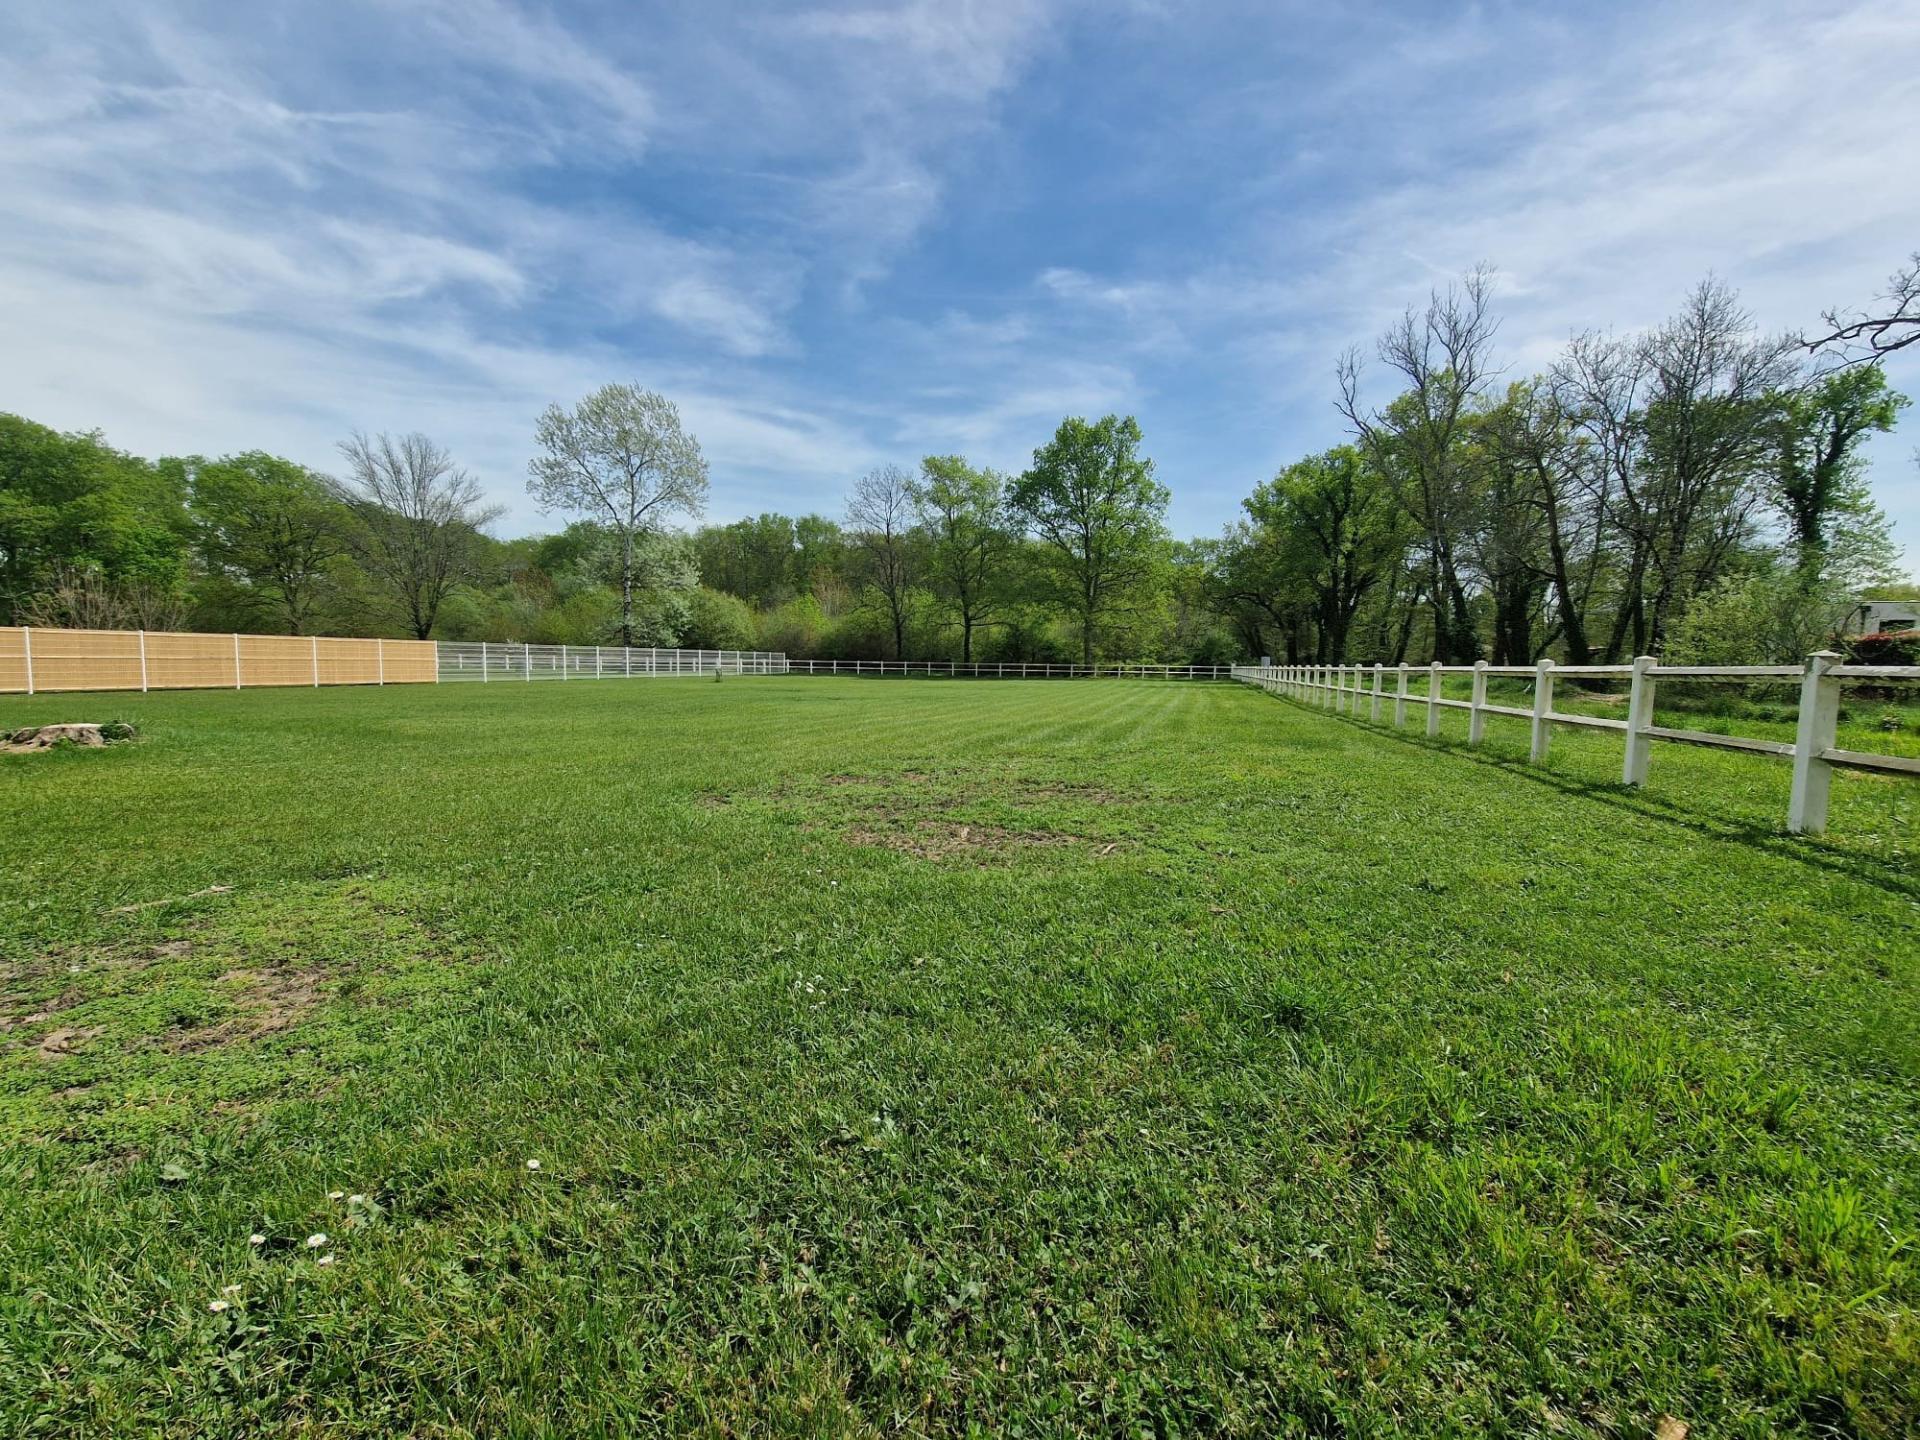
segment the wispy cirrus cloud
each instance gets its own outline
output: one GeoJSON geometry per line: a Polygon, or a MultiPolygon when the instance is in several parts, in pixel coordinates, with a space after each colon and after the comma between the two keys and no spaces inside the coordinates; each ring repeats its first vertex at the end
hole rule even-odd
{"type": "MultiPolygon", "coordinates": [[[[1304,3],[1094,6],[1082,0],[915,0],[626,9],[591,0],[363,0],[251,10],[194,0],[21,11],[0,57],[1,405],[151,452],[264,446],[322,466],[351,427],[432,429],[513,506],[510,526],[541,524],[522,494],[533,414],[609,379],[634,379],[676,395],[715,462],[715,512],[838,507],[845,478],[877,461],[959,448],[1004,468],[1020,465],[1063,413],[1138,412],[1185,531],[1211,531],[1278,464],[1338,439],[1330,366],[1432,286],[1485,259],[1499,267],[1504,353],[1516,374],[1543,363],[1573,329],[1656,321],[1708,270],[1738,286],[1764,325],[1785,328],[1872,293],[1920,233],[1904,138],[1920,123],[1920,18],[1893,6],[1782,0],[1662,8],[1637,0],[1604,13],[1485,4],[1444,16],[1408,2],[1331,11],[1304,3]]],[[[1899,437],[1875,454],[1882,498],[1920,541],[1920,484],[1899,437]]],[[[1920,390],[1917,358],[1895,380],[1920,390]]]]}

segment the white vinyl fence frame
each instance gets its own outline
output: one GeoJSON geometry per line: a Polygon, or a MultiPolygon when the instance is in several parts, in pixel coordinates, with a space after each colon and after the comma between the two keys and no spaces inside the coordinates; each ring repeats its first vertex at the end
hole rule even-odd
{"type": "Polygon", "coordinates": [[[1826,828],[1831,774],[1838,767],[1920,779],[1920,758],[1846,750],[1835,746],[1842,685],[1847,681],[1920,682],[1920,666],[1848,665],[1834,652],[1818,652],[1800,666],[1666,666],[1646,655],[1627,665],[1559,666],[1547,659],[1532,667],[1472,666],[1295,665],[1233,666],[1234,679],[1291,700],[1359,718],[1364,699],[1370,720],[1379,724],[1384,703],[1391,702],[1393,727],[1405,728],[1409,702],[1425,706],[1425,735],[1438,736],[1441,709],[1469,711],[1468,745],[1482,744],[1488,717],[1508,717],[1529,722],[1531,763],[1546,761],[1553,725],[1564,725],[1624,732],[1623,784],[1645,787],[1656,741],[1735,750],[1792,760],[1793,774],[1787,828],[1791,833],[1819,833],[1826,828]],[[1797,735],[1793,743],[1655,725],[1656,686],[1663,679],[1725,683],[1799,681],[1797,735]],[[1557,711],[1553,706],[1554,682],[1561,675],[1629,681],[1628,713],[1624,720],[1557,711]],[[1525,708],[1487,703],[1487,679],[1492,676],[1525,677],[1533,682],[1532,704],[1525,708]],[[1441,688],[1446,675],[1471,676],[1471,699],[1446,699],[1441,688]],[[1413,676],[1426,676],[1425,694],[1411,693],[1413,676]]]}
{"type": "Polygon", "coordinates": [[[529,682],[539,680],[681,677],[720,674],[785,675],[789,663],[783,653],[661,648],[517,644],[501,642],[445,642],[438,642],[438,679],[442,682],[529,682]]]}
{"type": "Polygon", "coordinates": [[[859,677],[1022,679],[1070,679],[1115,678],[1161,680],[1230,681],[1235,678],[1235,667],[1227,665],[1199,666],[1101,664],[1092,665],[1007,662],[964,663],[931,661],[791,660],[785,673],[811,675],[859,677]]]}

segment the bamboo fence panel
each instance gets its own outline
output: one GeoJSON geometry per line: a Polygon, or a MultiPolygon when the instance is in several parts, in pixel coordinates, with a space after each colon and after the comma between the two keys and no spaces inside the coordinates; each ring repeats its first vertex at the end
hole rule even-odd
{"type": "Polygon", "coordinates": [[[438,680],[435,642],[323,637],[269,636],[219,633],[111,631],[0,627],[0,693],[425,683],[438,680]]]}

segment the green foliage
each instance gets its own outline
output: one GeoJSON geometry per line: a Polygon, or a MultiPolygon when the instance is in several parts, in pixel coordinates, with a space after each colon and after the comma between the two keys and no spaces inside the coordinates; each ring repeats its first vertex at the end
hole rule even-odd
{"type": "Polygon", "coordinates": [[[1810,576],[1792,564],[1779,564],[1724,578],[1711,589],[1694,599],[1674,633],[1666,654],[1672,663],[1702,665],[1796,663],[1829,645],[1854,605],[1850,589],[1810,576]]]}
{"type": "Polygon", "coordinates": [[[757,648],[755,619],[750,606],[738,597],[702,586],[691,592],[687,624],[681,634],[679,643],[690,648],[730,650],[749,650],[757,648]]]}
{"type": "Polygon", "coordinates": [[[1858,458],[1859,445],[1871,434],[1889,432],[1910,400],[1890,386],[1879,364],[1843,368],[1804,388],[1780,396],[1776,431],[1777,457],[1773,497],[1788,522],[1792,544],[1813,557],[1828,543],[1834,512],[1860,506],[1865,500],[1858,458]]]}
{"type": "Polygon", "coordinates": [[[1007,479],[993,471],[973,468],[960,456],[930,456],[923,459],[921,476],[912,493],[928,536],[928,566],[933,586],[961,633],[961,661],[973,660],[975,634],[994,623],[1008,596],[1007,561],[1015,546],[1007,515],[1007,479]]]}
{"type": "Polygon", "coordinates": [[[1114,624],[1142,604],[1167,573],[1169,539],[1163,522],[1170,492],[1154,479],[1152,461],[1137,454],[1142,432],[1134,418],[1109,415],[1094,423],[1074,416],[1062,421],[1052,441],[1034,452],[1033,466],[1009,486],[1007,501],[1011,513],[1042,541],[1039,580],[1049,598],[1078,622],[1082,663],[1092,663],[1102,627],[1114,624]]]}
{"type": "Polygon", "coordinates": [[[0,623],[14,623],[23,606],[62,570],[94,572],[110,584],[146,586],[173,593],[185,582],[190,529],[184,508],[185,486],[177,467],[160,467],[110,448],[98,434],[63,434],[15,415],[0,413],[0,623]]]}
{"type": "Polygon", "coordinates": [[[582,515],[605,527],[614,538],[618,560],[613,579],[620,597],[618,639],[624,645],[656,645],[659,635],[676,628],[675,618],[659,612],[638,614],[636,596],[649,587],[640,550],[648,541],[659,541],[665,521],[676,515],[698,516],[708,492],[708,468],[696,439],[682,428],[677,407],[664,396],[632,385],[608,384],[581,400],[570,412],[555,404],[540,415],[535,438],[541,452],[529,465],[529,490],[543,507],[582,515]]]}
{"type": "Polygon", "coordinates": [[[1293,464],[1242,503],[1253,525],[1250,542],[1271,552],[1256,563],[1266,566],[1275,589],[1286,589],[1289,577],[1297,588],[1312,593],[1320,644],[1315,659],[1340,664],[1348,660],[1348,637],[1358,608],[1408,546],[1410,538],[1407,517],[1389,485],[1356,447],[1342,446],[1293,464]]]}
{"type": "Polygon", "coordinates": [[[186,473],[195,541],[208,577],[243,581],[253,608],[267,615],[267,622],[292,634],[310,633],[316,609],[323,603],[337,562],[347,552],[352,516],[321,478],[291,461],[260,452],[249,452],[212,462],[197,458],[176,462],[186,473]]]}

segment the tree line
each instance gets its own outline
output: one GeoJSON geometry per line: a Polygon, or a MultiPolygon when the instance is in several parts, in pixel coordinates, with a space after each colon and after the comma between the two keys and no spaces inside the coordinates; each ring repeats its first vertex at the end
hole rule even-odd
{"type": "Polygon", "coordinates": [[[476,478],[426,435],[351,434],[331,475],[264,452],[146,459],[112,448],[99,433],[69,434],[0,414],[0,623],[107,628],[184,628],[781,650],[797,658],[1222,662],[1271,654],[1291,661],[1608,662],[1648,651],[1723,662],[1788,658],[1822,643],[1863,594],[1909,595],[1859,458],[1863,441],[1894,426],[1908,399],[1892,389],[1878,361],[1920,335],[1916,256],[1875,310],[1829,314],[1819,339],[1761,334],[1724,284],[1701,283],[1671,320],[1642,334],[1581,333],[1540,374],[1512,378],[1501,369],[1489,274],[1478,271],[1407,312],[1364,357],[1352,351],[1336,367],[1337,442],[1257,486],[1219,539],[1175,541],[1164,523],[1168,499],[1132,416],[1068,417],[1016,475],[948,454],[854,478],[840,514],[767,515],[703,525],[709,466],[671,401],[634,385],[613,385],[537,417],[527,490],[562,529],[508,541],[487,533],[500,513],[476,478]]]}
{"type": "Polygon", "coordinates": [[[930,456],[914,471],[884,465],[853,481],[842,516],[768,514],[726,525],[676,526],[700,516],[709,490],[708,465],[670,400],[632,385],[608,385],[569,409],[554,405],[538,418],[527,489],[543,509],[568,521],[556,533],[503,541],[486,533],[499,514],[476,479],[427,435],[354,434],[340,444],[341,474],[327,475],[266,452],[150,460],[115,449],[99,433],[63,434],[18,416],[0,414],[0,622],[57,627],[239,630],[589,644],[777,649],[799,656],[1056,660],[1193,648],[1170,601],[1174,546],[1163,524],[1168,495],[1139,451],[1141,433],[1132,418],[1068,419],[1023,476],[1007,477],[954,456],[930,456]]]}
{"type": "Polygon", "coordinates": [[[1901,594],[1897,549],[1867,486],[1860,450],[1868,436],[1891,430],[1909,400],[1891,388],[1877,359],[1917,330],[1910,269],[1895,278],[1898,307],[1871,319],[1830,316],[1836,332],[1817,341],[1759,333],[1731,290],[1713,279],[1696,286],[1674,317],[1642,334],[1580,333],[1541,374],[1506,380],[1497,360],[1489,275],[1478,271],[1405,313],[1372,350],[1396,393],[1385,405],[1363,399],[1368,360],[1352,351],[1337,366],[1337,407],[1348,433],[1340,445],[1292,463],[1243,502],[1244,517],[1211,549],[1206,579],[1210,602],[1231,619],[1243,649],[1299,661],[1530,664],[1549,653],[1571,664],[1612,663],[1642,652],[1722,663],[1792,658],[1825,643],[1864,594],[1901,594]],[[1837,354],[1838,343],[1863,337],[1865,353],[1837,354]]]}

